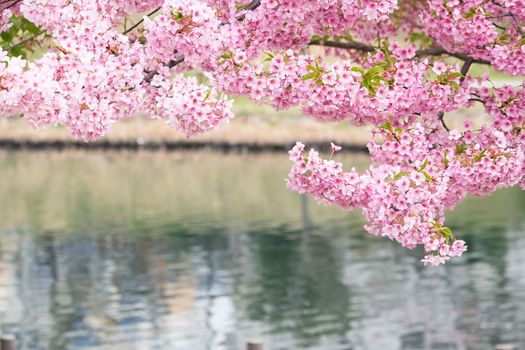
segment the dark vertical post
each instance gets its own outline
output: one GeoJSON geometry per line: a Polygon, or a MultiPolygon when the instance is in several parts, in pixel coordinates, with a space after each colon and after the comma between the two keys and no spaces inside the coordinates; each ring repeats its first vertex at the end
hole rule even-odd
{"type": "Polygon", "coordinates": [[[247,344],[247,350],[263,350],[263,345],[261,343],[249,342],[247,344]]]}
{"type": "Polygon", "coordinates": [[[11,336],[1,336],[0,341],[0,350],[15,350],[15,338],[11,336]]]}

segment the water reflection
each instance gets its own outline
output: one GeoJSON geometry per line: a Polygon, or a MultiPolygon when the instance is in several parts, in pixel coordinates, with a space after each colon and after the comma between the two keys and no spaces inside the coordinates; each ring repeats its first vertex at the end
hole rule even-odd
{"type": "MultiPolygon", "coordinates": [[[[518,349],[525,348],[525,195],[518,189],[510,189],[483,200],[471,199],[450,215],[449,222],[470,245],[469,254],[441,269],[426,269],[419,263],[422,251],[406,251],[391,242],[366,235],[361,228],[363,221],[358,213],[344,213],[333,208],[318,206],[308,199],[287,191],[282,183],[289,166],[284,156],[246,156],[139,154],[16,154],[1,155],[0,166],[4,181],[0,182],[0,303],[1,331],[16,334],[20,349],[184,349],[242,350],[249,339],[260,339],[268,349],[493,349],[495,344],[512,343],[518,349]]],[[[347,162],[363,164],[367,160],[350,158],[347,162]]]]}

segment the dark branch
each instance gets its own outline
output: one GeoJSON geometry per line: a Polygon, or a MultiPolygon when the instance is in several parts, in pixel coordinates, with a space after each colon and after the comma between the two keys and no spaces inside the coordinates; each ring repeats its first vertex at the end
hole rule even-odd
{"type": "MultiPolygon", "coordinates": [[[[171,60],[165,65],[169,68],[172,68],[183,62],[184,62],[185,58],[183,55],[173,60],[171,60]]],[[[158,74],[158,71],[156,70],[152,70],[154,71],[147,72],[147,73],[144,78],[144,81],[151,83],[152,80],[154,76],[158,74]]]]}
{"type": "Polygon", "coordinates": [[[374,46],[359,42],[353,41],[342,42],[336,41],[311,40],[309,45],[316,45],[336,48],[345,49],[356,50],[364,52],[373,52],[377,49],[374,46]]]}
{"type": "Polygon", "coordinates": [[[449,131],[450,133],[450,130],[446,123],[444,119],[444,112],[440,111],[438,114],[438,118],[442,125],[448,133],[449,131]]]}
{"type": "Polygon", "coordinates": [[[17,0],[13,2],[13,3],[6,7],[1,10],[2,11],[9,9],[13,7],[22,1],[23,0],[17,0]]]}
{"type": "Polygon", "coordinates": [[[462,83],[465,79],[468,72],[471,66],[474,62],[474,59],[470,57],[468,57],[465,61],[460,71],[460,72],[462,75],[462,77],[460,79],[460,83],[462,83]]]}
{"type": "Polygon", "coordinates": [[[486,101],[479,98],[470,98],[469,101],[470,103],[470,101],[475,102],[479,102],[483,104],[484,106],[486,102],[486,101]]]}
{"type": "MultiPolygon", "coordinates": [[[[372,52],[376,51],[376,47],[363,43],[355,41],[347,41],[343,42],[337,41],[332,41],[312,40],[308,45],[315,45],[338,48],[344,49],[355,50],[365,52],[372,52]]],[[[418,50],[416,52],[416,56],[420,57],[425,56],[432,56],[449,55],[460,59],[464,61],[470,58],[467,54],[450,52],[439,46],[436,46],[431,48],[418,50]]],[[[490,65],[490,62],[486,60],[473,60],[473,63],[484,64],[490,65]]]]}

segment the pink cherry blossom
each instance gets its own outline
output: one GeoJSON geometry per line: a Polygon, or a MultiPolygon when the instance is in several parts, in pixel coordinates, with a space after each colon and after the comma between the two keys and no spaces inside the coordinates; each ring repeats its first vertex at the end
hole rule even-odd
{"type": "Polygon", "coordinates": [[[334,153],[339,151],[343,148],[342,147],[337,145],[333,143],[330,143],[331,152],[334,153]]]}

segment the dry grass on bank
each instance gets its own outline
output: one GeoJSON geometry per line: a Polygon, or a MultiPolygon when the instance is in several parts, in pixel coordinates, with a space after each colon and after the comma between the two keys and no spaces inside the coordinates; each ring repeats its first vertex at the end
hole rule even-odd
{"type": "MultiPolygon", "coordinates": [[[[244,99],[238,99],[235,104],[234,110],[236,117],[228,123],[211,132],[190,138],[190,141],[240,143],[244,142],[262,144],[270,143],[287,144],[299,140],[307,142],[339,142],[347,144],[364,145],[368,140],[369,134],[367,129],[351,127],[348,123],[323,123],[301,116],[300,112],[296,110],[277,112],[267,107],[256,105],[244,99]]],[[[188,139],[181,133],[160,121],[148,119],[144,117],[134,117],[124,120],[118,121],[103,140],[110,141],[131,141],[142,140],[146,142],[183,142],[188,139]]],[[[51,127],[43,129],[33,129],[23,120],[0,118],[0,139],[28,140],[33,141],[59,141],[72,140],[66,128],[62,127],[51,127]]]]}

